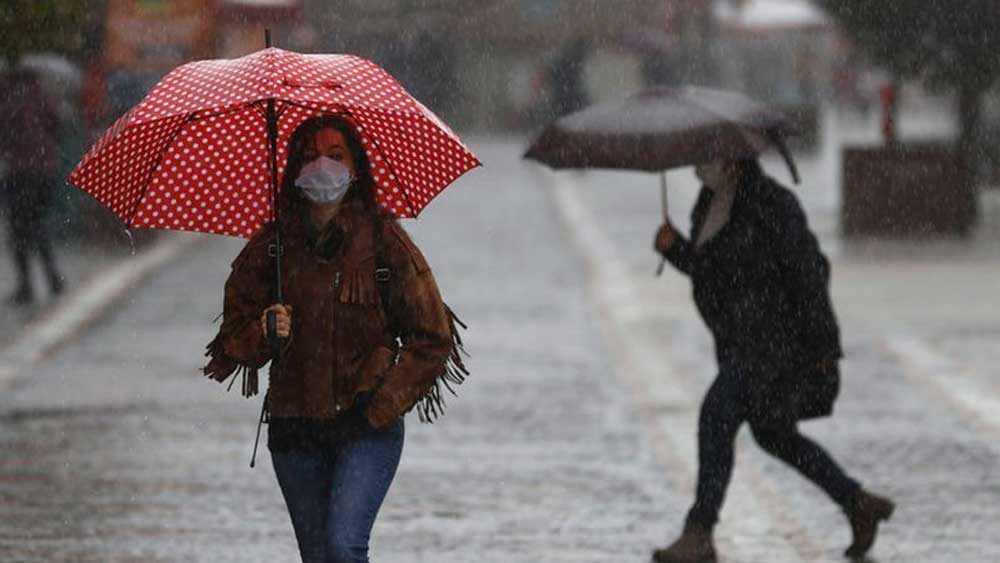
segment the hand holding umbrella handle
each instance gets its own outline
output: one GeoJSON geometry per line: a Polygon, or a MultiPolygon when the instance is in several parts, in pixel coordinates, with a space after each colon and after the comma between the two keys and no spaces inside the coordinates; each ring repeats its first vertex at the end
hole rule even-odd
{"type": "Polygon", "coordinates": [[[662,276],[667,258],[667,254],[676,242],[676,233],[668,220],[658,229],[653,245],[654,249],[660,256],[660,261],[656,271],[656,277],[662,276]]]}
{"type": "Polygon", "coordinates": [[[267,339],[272,352],[272,357],[276,358],[280,350],[280,339],[277,333],[277,315],[275,310],[267,310],[266,317],[267,339]]]}
{"type": "MultiPolygon", "coordinates": [[[[666,171],[660,173],[660,182],[661,208],[664,221],[665,224],[669,224],[669,209],[667,193],[666,171]]],[[[665,269],[666,257],[661,255],[661,258],[655,273],[655,277],[660,277],[665,269]]]]}
{"type": "Polygon", "coordinates": [[[271,353],[272,359],[279,359],[288,339],[287,337],[280,336],[278,332],[278,326],[277,311],[273,309],[268,309],[265,314],[266,337],[271,353]]]}

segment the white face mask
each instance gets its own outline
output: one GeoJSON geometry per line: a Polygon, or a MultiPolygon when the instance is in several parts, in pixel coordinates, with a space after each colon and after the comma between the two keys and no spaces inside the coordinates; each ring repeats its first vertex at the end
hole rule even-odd
{"type": "Polygon", "coordinates": [[[301,189],[306,198],[315,203],[324,204],[331,204],[339,202],[346,193],[353,181],[352,172],[343,164],[330,158],[322,156],[303,166],[295,182],[296,186],[301,189]]]}

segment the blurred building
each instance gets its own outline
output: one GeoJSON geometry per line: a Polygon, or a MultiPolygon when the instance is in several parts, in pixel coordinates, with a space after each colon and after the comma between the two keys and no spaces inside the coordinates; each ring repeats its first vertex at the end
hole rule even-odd
{"type": "Polygon", "coordinates": [[[809,0],[743,0],[739,2],[721,2],[715,5],[714,18],[718,22],[720,55],[727,82],[756,97],[783,105],[815,104],[828,85],[830,57],[836,30],[829,18],[809,0]]]}
{"type": "Polygon", "coordinates": [[[104,117],[120,115],[139,102],[148,90],[170,69],[190,60],[209,57],[214,53],[214,14],[204,0],[107,0],[99,65],[90,69],[100,74],[97,78],[103,84],[104,96],[94,98],[91,102],[104,103],[104,107],[92,109],[92,115],[104,117]]]}
{"type": "MultiPolygon", "coordinates": [[[[626,2],[594,0],[305,0],[305,19],[317,30],[319,50],[357,53],[381,63],[413,93],[444,118],[464,128],[501,129],[533,127],[585,101],[596,101],[633,92],[656,76],[656,69],[668,66],[669,49],[684,42],[671,37],[685,35],[690,13],[707,13],[708,0],[633,0],[626,2]]],[[[694,68],[691,56],[685,61],[676,58],[677,67],[694,68]]]]}
{"type": "Polygon", "coordinates": [[[263,47],[263,28],[272,28],[275,46],[307,52],[337,52],[359,54],[382,65],[419,99],[455,126],[468,129],[520,129],[536,127],[557,116],[590,103],[627,95],[649,84],[694,83],[742,88],[767,99],[809,99],[823,84],[814,77],[824,52],[813,48],[814,26],[776,26],[750,18],[747,25],[740,18],[761,3],[798,4],[806,0],[546,0],[106,0],[99,88],[92,88],[91,103],[100,105],[105,123],[133,104],[166,72],[185,61],[201,58],[237,57],[263,47]]]}
{"type": "Polygon", "coordinates": [[[831,96],[836,85],[838,94],[845,98],[845,104],[862,105],[856,61],[843,57],[852,51],[842,42],[831,19],[810,0],[732,0],[716,2],[713,7],[713,17],[717,26],[716,46],[720,80],[726,87],[737,89],[783,110],[791,117],[798,134],[791,139],[792,148],[815,148],[819,135],[819,108],[823,100],[831,96]],[[839,81],[835,83],[832,78],[838,72],[839,81]]]}

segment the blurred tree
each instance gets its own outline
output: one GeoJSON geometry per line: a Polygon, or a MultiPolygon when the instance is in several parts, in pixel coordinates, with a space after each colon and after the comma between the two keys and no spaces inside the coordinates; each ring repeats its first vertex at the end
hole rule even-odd
{"type": "Polygon", "coordinates": [[[86,23],[92,19],[94,12],[100,13],[99,6],[104,3],[85,0],[3,0],[0,10],[0,54],[11,67],[25,54],[35,52],[52,52],[75,56],[85,47],[86,23]]]}
{"type": "Polygon", "coordinates": [[[976,134],[981,116],[981,101],[984,93],[1000,80],[1000,7],[997,0],[867,0],[819,0],[820,4],[841,23],[847,33],[874,61],[887,67],[898,78],[920,78],[932,87],[953,89],[958,95],[960,127],[959,147],[966,161],[967,170],[973,170],[975,155],[983,152],[976,142],[976,134]]]}

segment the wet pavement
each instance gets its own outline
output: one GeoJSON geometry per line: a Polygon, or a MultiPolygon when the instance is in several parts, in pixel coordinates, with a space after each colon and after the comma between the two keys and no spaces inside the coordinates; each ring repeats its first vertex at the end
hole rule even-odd
{"type": "MultiPolygon", "coordinates": [[[[471,173],[433,203],[419,221],[405,223],[429,258],[448,303],[471,325],[467,337],[473,374],[440,422],[429,427],[410,417],[403,461],[371,540],[373,562],[640,562],[679,531],[690,498],[694,468],[694,425],[699,400],[714,372],[710,341],[695,312],[684,280],[669,270],[654,280],[656,258],[648,248],[658,220],[657,184],[654,176],[604,173],[554,174],[518,160],[523,138],[471,143],[487,167],[471,173]]],[[[71,344],[19,376],[0,396],[0,561],[296,561],[294,537],[264,448],[253,470],[248,465],[259,405],[199,376],[202,350],[213,334],[229,263],[242,242],[214,237],[147,281],[71,344]]],[[[847,350],[842,394],[834,417],[804,425],[852,474],[900,504],[872,553],[876,562],[992,561],[1000,555],[999,424],[988,415],[1000,329],[995,289],[1000,286],[1000,264],[988,239],[940,252],[850,248],[838,240],[831,187],[810,177],[825,177],[823,154],[802,161],[804,185],[798,190],[834,263],[834,294],[847,350]]],[[[723,562],[839,561],[850,536],[843,516],[814,487],[759,451],[745,431],[739,439],[737,468],[716,541],[723,562]]],[[[695,190],[688,171],[671,175],[671,212],[681,226],[695,190]]]]}

